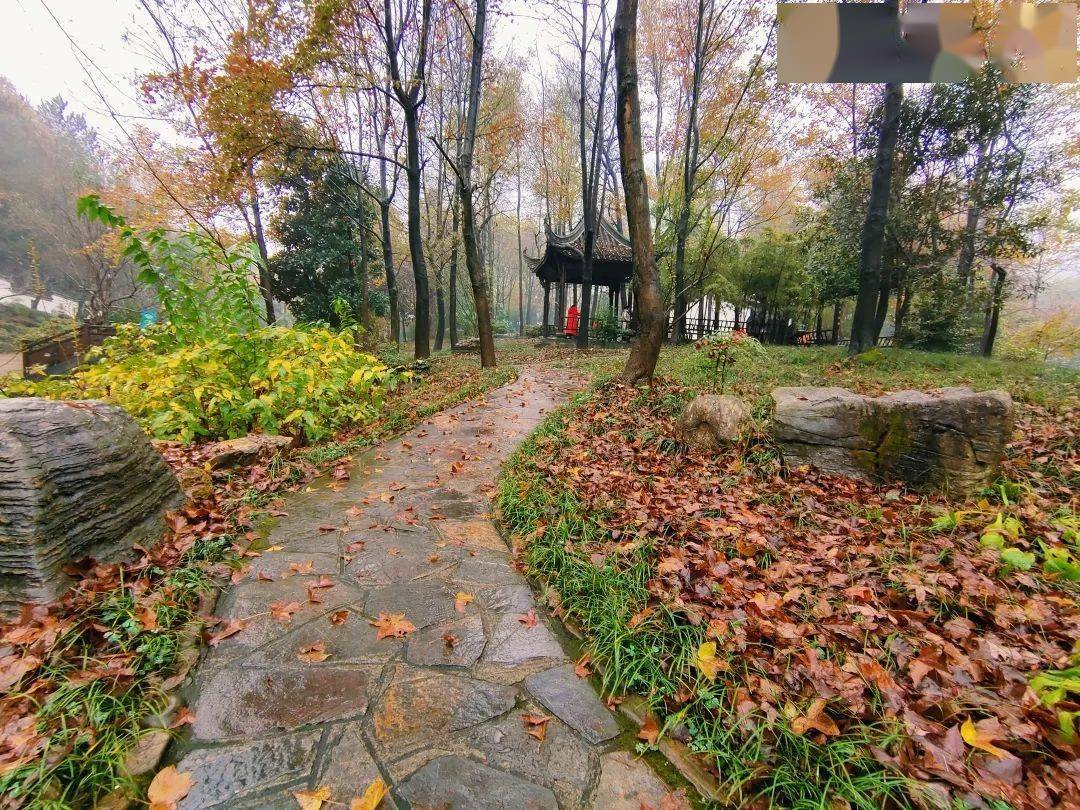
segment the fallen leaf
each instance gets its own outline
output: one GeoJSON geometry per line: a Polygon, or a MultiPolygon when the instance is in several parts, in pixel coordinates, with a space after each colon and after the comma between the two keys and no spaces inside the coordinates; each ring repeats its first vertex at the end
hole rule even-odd
{"type": "Polygon", "coordinates": [[[715,680],[717,673],[723,669],[726,663],[722,659],[718,659],[716,654],[717,648],[715,642],[705,642],[700,645],[695,656],[694,663],[704,676],[710,681],[715,680]]]}
{"type": "Polygon", "coordinates": [[[215,647],[221,641],[237,633],[246,628],[247,624],[247,620],[238,618],[229,620],[221,630],[211,635],[207,639],[208,646],[215,647]]]}
{"type": "Polygon", "coordinates": [[[464,592],[457,592],[455,599],[455,608],[457,612],[464,613],[467,605],[474,601],[474,595],[464,592]]]}
{"type": "Polygon", "coordinates": [[[643,740],[651,747],[655,746],[660,734],[660,728],[655,715],[649,714],[639,729],[637,735],[637,739],[643,740]]]}
{"type": "Polygon", "coordinates": [[[301,810],[319,810],[322,806],[330,797],[331,792],[329,787],[323,786],[311,791],[299,791],[292,794],[297,801],[301,810]]]}
{"type": "Polygon", "coordinates": [[[326,660],[331,656],[326,650],[326,643],[323,641],[318,641],[311,644],[301,647],[297,654],[297,659],[305,663],[318,663],[326,660]]]}
{"type": "Polygon", "coordinates": [[[292,621],[293,614],[300,610],[301,606],[299,602],[287,602],[284,600],[277,600],[269,606],[269,610],[272,617],[277,621],[284,624],[292,621]]]}
{"type": "Polygon", "coordinates": [[[314,563],[313,560],[308,560],[302,563],[290,563],[290,569],[293,573],[300,574],[305,574],[313,572],[314,563]]]}
{"type": "Polygon", "coordinates": [[[585,654],[579,658],[575,665],[575,673],[578,678],[587,678],[591,672],[589,665],[591,659],[589,655],[585,654]]]}
{"type": "Polygon", "coordinates": [[[185,706],[180,708],[176,715],[173,719],[169,726],[170,729],[175,729],[187,724],[192,724],[196,720],[195,716],[188,707],[185,706]]]}
{"type": "Polygon", "coordinates": [[[1009,752],[992,744],[994,740],[1000,739],[1003,735],[1000,725],[996,719],[984,720],[974,723],[968,717],[961,726],[961,735],[963,739],[969,746],[986,752],[1000,759],[1006,758],[1010,756],[1009,752]]]}
{"type": "Polygon", "coordinates": [[[442,637],[443,640],[446,645],[452,648],[459,642],[459,638],[448,631],[449,632],[444,633],[442,637]]]}
{"type": "Polygon", "coordinates": [[[388,788],[384,781],[380,778],[376,778],[367,788],[362,796],[352,799],[349,806],[349,810],[375,810],[388,793],[388,788]]]}
{"type": "Polygon", "coordinates": [[[193,783],[192,775],[187,772],[178,772],[175,766],[170,765],[157,772],[149,787],[147,795],[151,810],[175,810],[178,804],[189,792],[193,783]]]}
{"type": "Polygon", "coordinates": [[[382,612],[376,621],[368,621],[370,625],[378,628],[376,640],[380,640],[393,637],[402,638],[416,629],[412,623],[405,619],[405,613],[389,614],[382,612]]]}
{"type": "Polygon", "coordinates": [[[349,611],[342,609],[334,612],[330,614],[330,621],[333,625],[338,626],[344,625],[348,619],[349,611]]]}
{"type": "Polygon", "coordinates": [[[797,716],[791,721],[792,732],[800,736],[809,730],[816,730],[827,736],[838,736],[841,732],[836,724],[825,712],[826,701],[819,698],[812,703],[805,715],[797,716]]]}
{"type": "Polygon", "coordinates": [[[547,716],[527,714],[523,716],[523,718],[527,734],[534,737],[541,742],[545,741],[547,730],[547,725],[552,718],[551,716],[547,716]]]}
{"type": "Polygon", "coordinates": [[[538,617],[534,609],[530,609],[527,613],[518,617],[518,621],[527,628],[534,628],[539,623],[538,617]]]}

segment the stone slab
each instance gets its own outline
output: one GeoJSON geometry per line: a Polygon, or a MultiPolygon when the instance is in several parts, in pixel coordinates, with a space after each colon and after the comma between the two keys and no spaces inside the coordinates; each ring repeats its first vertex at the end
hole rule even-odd
{"type": "Polygon", "coordinates": [[[647,807],[668,810],[690,810],[691,806],[683,791],[674,791],[658,776],[646,762],[625,751],[616,751],[602,757],[600,780],[592,798],[592,806],[606,810],[640,810],[647,807]]]}
{"type": "Polygon", "coordinates": [[[366,710],[369,698],[379,673],[379,667],[349,667],[306,665],[261,669],[220,669],[199,676],[195,688],[197,696],[191,707],[194,715],[193,732],[195,738],[206,740],[257,737],[276,730],[292,731],[309,724],[326,722],[360,715],[366,710]]]}
{"type": "Polygon", "coordinates": [[[460,810],[557,810],[558,804],[552,791],[519,778],[460,756],[445,756],[430,762],[411,776],[397,791],[416,810],[442,808],[460,810]]]}
{"type": "Polygon", "coordinates": [[[433,625],[410,635],[406,649],[406,660],[413,665],[436,666],[470,667],[478,660],[484,649],[486,642],[481,615],[475,614],[433,625]],[[446,639],[448,635],[455,638],[456,642],[449,644],[446,639]]]}
{"type": "Polygon", "coordinates": [[[617,722],[608,709],[602,703],[588,680],[577,677],[572,663],[537,673],[525,679],[525,686],[546,708],[580,733],[591,743],[596,744],[617,736],[619,732],[617,722]]]}

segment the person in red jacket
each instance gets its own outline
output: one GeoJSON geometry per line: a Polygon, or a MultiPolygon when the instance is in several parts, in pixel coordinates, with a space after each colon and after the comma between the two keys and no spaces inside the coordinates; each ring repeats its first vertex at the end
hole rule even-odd
{"type": "Polygon", "coordinates": [[[580,316],[579,310],[577,306],[572,303],[567,312],[566,322],[564,332],[566,336],[572,337],[576,337],[578,331],[580,316]]]}

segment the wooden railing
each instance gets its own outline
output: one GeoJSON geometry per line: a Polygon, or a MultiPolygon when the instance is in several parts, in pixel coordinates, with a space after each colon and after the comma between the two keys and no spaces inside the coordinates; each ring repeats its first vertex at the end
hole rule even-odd
{"type": "Polygon", "coordinates": [[[29,374],[31,369],[38,366],[44,367],[46,374],[62,373],[79,364],[88,349],[100,345],[109,337],[116,333],[115,327],[111,325],[84,323],[77,328],[22,343],[22,360],[24,376],[29,374]]]}

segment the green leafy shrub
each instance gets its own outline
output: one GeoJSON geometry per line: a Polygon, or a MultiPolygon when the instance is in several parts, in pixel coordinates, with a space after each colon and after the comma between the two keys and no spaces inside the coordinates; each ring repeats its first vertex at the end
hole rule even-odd
{"type": "Polygon", "coordinates": [[[697,341],[694,347],[709,360],[712,368],[713,390],[719,389],[721,395],[725,391],[729,369],[733,373],[746,367],[764,355],[763,347],[756,339],[748,335],[742,329],[725,333],[715,333],[697,341]]]}
{"type": "Polygon", "coordinates": [[[343,425],[362,423],[374,417],[385,395],[404,375],[391,371],[373,356],[356,351],[351,330],[339,332],[317,327],[283,329],[267,327],[179,344],[171,327],[155,327],[143,332],[124,325],[99,351],[100,361],[79,369],[74,375],[31,381],[11,379],[0,385],[0,395],[105,400],[121,406],[157,438],[185,441],[236,437],[254,430],[298,436],[305,441],[321,439],[343,425]]]}

